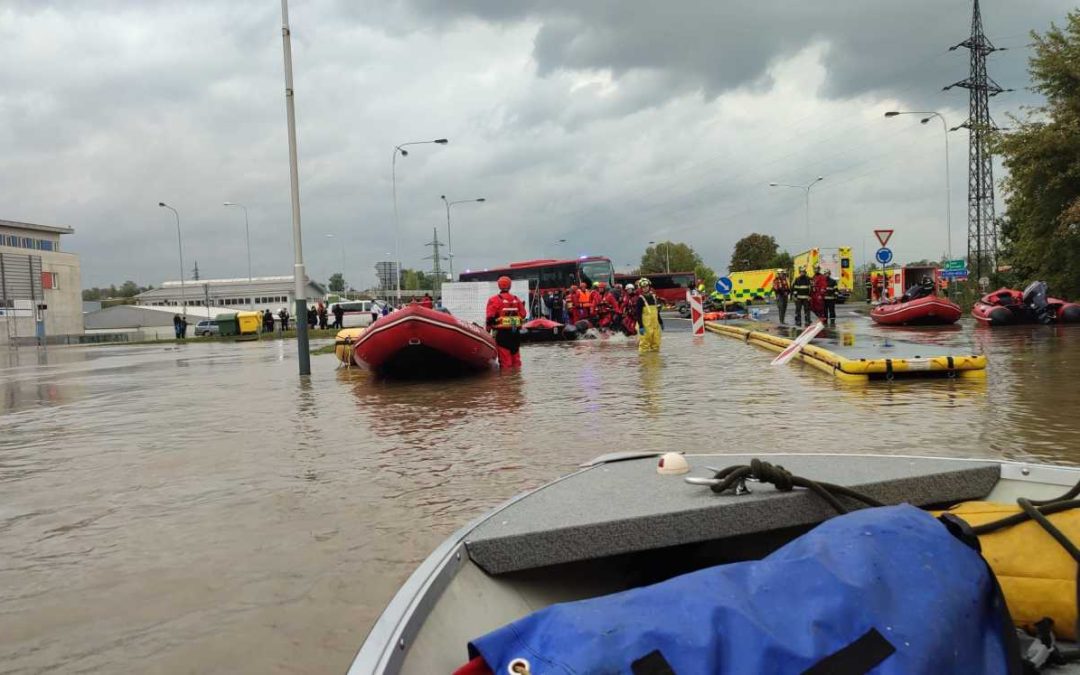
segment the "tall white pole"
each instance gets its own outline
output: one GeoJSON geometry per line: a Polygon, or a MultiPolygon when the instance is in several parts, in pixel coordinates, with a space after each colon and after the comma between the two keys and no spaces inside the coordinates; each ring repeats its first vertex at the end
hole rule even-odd
{"type": "Polygon", "coordinates": [[[394,219],[394,256],[397,269],[393,271],[395,275],[395,302],[400,302],[400,276],[401,278],[399,247],[399,232],[400,228],[398,210],[398,205],[396,193],[396,158],[401,150],[400,146],[395,146],[393,153],[392,164],[392,184],[394,219]]]}
{"type": "Polygon", "coordinates": [[[182,249],[182,240],[180,218],[177,210],[163,202],[159,202],[159,206],[171,210],[174,214],[177,227],[179,259],[179,265],[181,292],[182,313],[186,318],[186,293],[184,277],[185,276],[182,249]]]}
{"type": "Polygon", "coordinates": [[[289,26],[287,0],[282,0],[282,30],[285,78],[285,88],[290,166],[290,189],[291,193],[294,257],[295,317],[297,337],[299,372],[301,376],[310,375],[310,359],[307,328],[306,275],[303,262],[297,150],[291,45],[291,34],[289,26]]]}

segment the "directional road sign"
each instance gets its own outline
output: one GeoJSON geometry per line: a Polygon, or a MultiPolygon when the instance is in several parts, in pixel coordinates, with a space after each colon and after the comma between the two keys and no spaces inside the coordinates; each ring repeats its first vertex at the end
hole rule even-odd
{"type": "Polygon", "coordinates": [[[891,250],[883,247],[877,250],[875,254],[875,258],[877,262],[883,265],[887,264],[892,261],[893,255],[891,250]]]}
{"type": "Polygon", "coordinates": [[[726,277],[721,277],[716,280],[715,287],[716,291],[721,294],[727,294],[731,292],[733,284],[730,278],[726,277]]]}
{"type": "Polygon", "coordinates": [[[966,270],[966,261],[962,259],[957,259],[955,260],[949,260],[945,261],[944,270],[952,271],[953,270],[966,270]]]}
{"type": "Polygon", "coordinates": [[[966,269],[953,270],[951,269],[944,269],[939,272],[942,278],[953,280],[966,279],[970,272],[966,269]]]}
{"type": "Polygon", "coordinates": [[[889,229],[875,229],[874,233],[882,247],[886,246],[894,231],[895,230],[889,229]]]}

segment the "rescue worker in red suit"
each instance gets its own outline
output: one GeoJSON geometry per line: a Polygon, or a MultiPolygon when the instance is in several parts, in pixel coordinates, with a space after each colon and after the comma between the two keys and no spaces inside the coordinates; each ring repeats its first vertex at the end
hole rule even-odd
{"type": "Polygon", "coordinates": [[[600,325],[601,312],[603,311],[602,302],[603,291],[600,287],[600,282],[594,282],[589,294],[590,301],[592,305],[592,313],[591,322],[595,327],[600,325]]]}
{"type": "Polygon", "coordinates": [[[495,337],[500,368],[505,369],[517,368],[521,366],[520,349],[521,335],[520,331],[526,315],[526,308],[521,299],[510,293],[511,279],[506,276],[500,276],[497,282],[500,292],[488,299],[486,310],[486,327],[493,332],[495,337]]]}
{"type": "Polygon", "coordinates": [[[434,302],[432,297],[429,292],[425,294],[419,303],[423,307],[430,309],[434,309],[434,302]]]}
{"type": "Polygon", "coordinates": [[[618,310],[617,302],[613,294],[607,287],[606,282],[600,281],[594,297],[597,316],[598,327],[607,329],[611,328],[618,310]]]}
{"type": "Polygon", "coordinates": [[[821,273],[820,268],[815,266],[814,271],[814,275],[812,279],[810,305],[811,309],[819,319],[824,319],[826,314],[825,307],[825,299],[828,283],[828,277],[821,273]]]}
{"type": "Polygon", "coordinates": [[[622,310],[622,323],[625,334],[629,336],[633,336],[637,334],[636,316],[637,296],[635,284],[628,283],[625,287],[622,310]]]}

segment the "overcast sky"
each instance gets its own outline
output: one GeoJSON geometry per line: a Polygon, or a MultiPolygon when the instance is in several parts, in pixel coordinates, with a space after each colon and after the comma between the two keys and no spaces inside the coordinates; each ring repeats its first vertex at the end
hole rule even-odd
{"type": "MultiPolygon", "coordinates": [[[[390,161],[395,144],[448,137],[448,146],[418,145],[397,162],[401,259],[406,267],[428,268],[433,227],[446,239],[445,194],[453,200],[486,197],[487,203],[453,206],[452,237],[457,271],[546,256],[608,255],[619,270],[637,262],[647,241],[669,239],[692,244],[716,270],[725,270],[734,241],[751,232],[771,233],[788,250],[845,244],[873,253],[872,228],[895,227],[892,246],[901,260],[938,256],[946,249],[943,132],[913,116],[883,119],[886,110],[940,110],[954,126],[967,118],[967,90],[941,88],[967,76],[968,51],[947,51],[970,33],[971,0],[673,0],[399,0],[293,0],[291,5],[305,259],[311,276],[322,280],[345,264],[347,280],[361,289],[375,283],[374,264],[395,250],[390,161]],[[826,178],[812,190],[810,237],[806,235],[803,191],[768,187],[770,181],[802,185],[820,175],[826,178]]],[[[74,227],[63,246],[81,255],[84,287],[132,280],[155,284],[179,276],[175,222],[159,201],[174,205],[181,213],[185,266],[211,278],[247,276],[243,212],[221,206],[225,200],[248,205],[255,275],[291,274],[292,248],[279,1],[275,0],[175,1],[141,0],[7,0],[0,4],[0,218],[74,227]]],[[[1001,85],[1019,90],[991,100],[994,118],[1005,126],[1008,112],[1035,101],[1027,88],[1028,33],[1062,21],[1071,4],[1062,0],[982,0],[985,32],[1004,52],[991,56],[990,73],[1001,85]]],[[[967,132],[951,133],[954,254],[966,249],[967,132]]]]}

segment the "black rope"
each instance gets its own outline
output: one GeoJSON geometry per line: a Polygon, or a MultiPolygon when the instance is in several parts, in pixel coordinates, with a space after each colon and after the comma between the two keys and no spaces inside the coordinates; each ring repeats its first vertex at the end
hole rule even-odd
{"type": "Polygon", "coordinates": [[[717,472],[714,477],[722,482],[710,487],[714,492],[721,493],[734,488],[747,479],[753,479],[763,483],[773,484],[779,491],[788,492],[797,487],[809,490],[824,500],[841,515],[850,511],[837,497],[847,497],[872,507],[885,506],[881,502],[846,487],[828,483],[815,481],[795,475],[780,465],[775,465],[759,459],[752,459],[750,465],[734,465],[717,472]]]}

